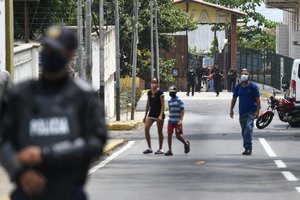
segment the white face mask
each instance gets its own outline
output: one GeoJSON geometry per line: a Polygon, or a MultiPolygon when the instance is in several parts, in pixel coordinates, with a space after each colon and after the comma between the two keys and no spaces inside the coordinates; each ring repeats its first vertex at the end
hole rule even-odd
{"type": "Polygon", "coordinates": [[[249,77],[249,75],[247,75],[243,74],[242,76],[241,74],[241,81],[243,82],[248,81],[249,77]]]}

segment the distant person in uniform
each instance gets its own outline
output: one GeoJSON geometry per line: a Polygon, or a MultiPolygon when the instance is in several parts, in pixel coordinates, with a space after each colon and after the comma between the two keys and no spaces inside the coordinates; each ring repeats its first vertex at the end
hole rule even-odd
{"type": "Polygon", "coordinates": [[[215,64],[215,66],[212,71],[214,83],[214,87],[217,98],[218,97],[220,92],[222,89],[222,81],[223,75],[217,64],[215,64]]]}
{"type": "Polygon", "coordinates": [[[233,92],[234,88],[236,84],[237,78],[237,70],[233,67],[229,69],[228,74],[228,92],[233,92]]]}
{"type": "Polygon", "coordinates": [[[190,67],[188,72],[187,73],[187,95],[188,97],[191,91],[192,95],[193,96],[194,96],[195,88],[196,80],[197,76],[193,69],[193,68],[190,67]]]}
{"type": "Polygon", "coordinates": [[[203,73],[204,73],[203,68],[199,66],[199,68],[198,66],[196,70],[197,80],[197,88],[198,86],[197,91],[200,92],[201,92],[202,85],[202,81],[203,73]]]}
{"type": "Polygon", "coordinates": [[[42,39],[41,61],[43,66],[41,80],[31,80],[18,84],[9,91],[8,98],[8,104],[1,123],[0,140],[0,161],[16,186],[11,195],[12,200],[87,200],[84,188],[91,162],[100,156],[106,141],[107,135],[103,105],[96,93],[89,84],[79,79],[73,79],[69,77],[66,67],[73,56],[77,47],[77,40],[74,34],[64,26],[56,26],[50,28],[47,33],[42,39]]]}
{"type": "Polygon", "coordinates": [[[154,122],[156,122],[158,131],[159,141],[159,149],[154,153],[157,154],[164,154],[163,147],[163,138],[164,140],[163,132],[163,128],[165,116],[164,109],[165,111],[165,102],[164,93],[159,89],[158,85],[158,81],[156,78],[152,78],[151,83],[151,88],[148,92],[147,95],[147,99],[145,116],[143,120],[145,124],[145,137],[147,142],[148,148],[142,153],[146,154],[150,154],[153,153],[151,142],[150,131],[150,129],[154,122]]]}

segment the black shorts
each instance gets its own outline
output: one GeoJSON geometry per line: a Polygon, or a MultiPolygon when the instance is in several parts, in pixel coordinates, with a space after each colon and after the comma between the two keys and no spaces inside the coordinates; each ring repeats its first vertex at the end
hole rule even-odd
{"type": "MultiPolygon", "coordinates": [[[[148,118],[156,121],[158,120],[160,113],[156,114],[158,113],[152,113],[150,112],[148,116],[148,118]]],[[[163,121],[165,119],[165,115],[163,112],[163,117],[162,115],[163,121]]]]}

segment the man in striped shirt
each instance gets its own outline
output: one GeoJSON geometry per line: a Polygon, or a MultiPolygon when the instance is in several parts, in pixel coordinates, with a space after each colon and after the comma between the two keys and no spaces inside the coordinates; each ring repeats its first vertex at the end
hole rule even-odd
{"type": "Polygon", "coordinates": [[[172,150],[172,135],[175,128],[176,138],[184,144],[184,151],[186,154],[189,153],[190,149],[190,142],[183,139],[182,134],[183,134],[182,127],[182,122],[184,115],[184,104],[177,96],[177,90],[176,86],[171,86],[169,89],[169,94],[171,98],[168,103],[169,107],[170,117],[169,115],[168,128],[168,144],[169,148],[168,152],[165,153],[165,156],[171,156],[173,155],[172,150]]]}

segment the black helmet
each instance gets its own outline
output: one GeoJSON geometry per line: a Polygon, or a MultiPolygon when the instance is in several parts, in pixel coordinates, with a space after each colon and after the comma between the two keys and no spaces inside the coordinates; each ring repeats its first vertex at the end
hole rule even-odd
{"type": "Polygon", "coordinates": [[[52,26],[50,27],[49,27],[46,33],[41,39],[41,44],[44,46],[49,47],[54,50],[57,51],[71,51],[76,49],[78,45],[77,37],[76,36],[73,32],[66,27],[64,26],[52,26]]]}
{"type": "Polygon", "coordinates": [[[169,92],[177,92],[177,87],[174,85],[173,85],[169,87],[169,92]]]}

